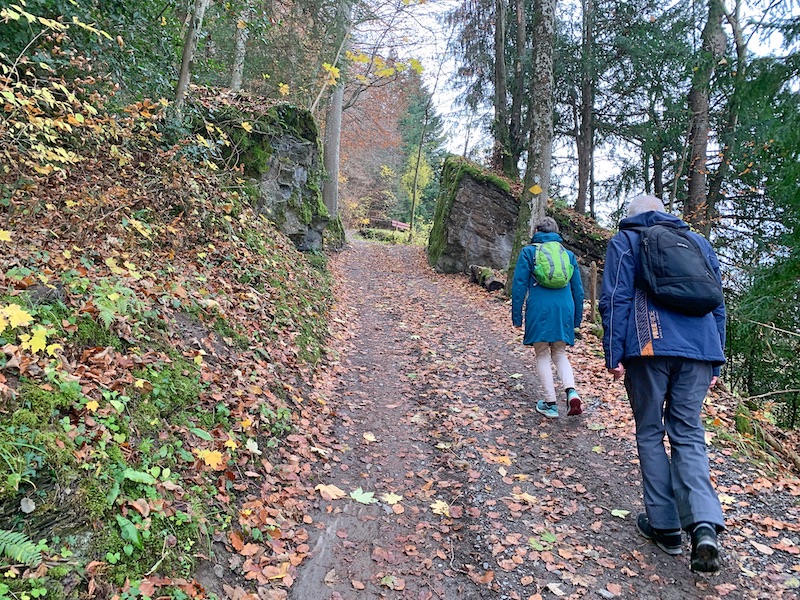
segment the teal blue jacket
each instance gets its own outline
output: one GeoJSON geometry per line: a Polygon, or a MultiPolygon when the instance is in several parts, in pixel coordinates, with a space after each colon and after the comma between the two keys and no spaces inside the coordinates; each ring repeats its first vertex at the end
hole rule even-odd
{"type": "MultiPolygon", "coordinates": [[[[568,286],[560,289],[549,289],[538,284],[532,275],[535,262],[535,246],[529,245],[522,248],[516,264],[512,286],[512,322],[514,326],[522,326],[524,307],[525,327],[523,343],[529,345],[538,342],[552,342],[563,341],[570,345],[574,345],[575,337],[575,329],[582,322],[584,293],[575,255],[571,251],[567,250],[573,269],[573,274],[568,286]]],[[[531,240],[532,244],[553,241],[563,241],[559,234],[536,232],[531,240]]]]}

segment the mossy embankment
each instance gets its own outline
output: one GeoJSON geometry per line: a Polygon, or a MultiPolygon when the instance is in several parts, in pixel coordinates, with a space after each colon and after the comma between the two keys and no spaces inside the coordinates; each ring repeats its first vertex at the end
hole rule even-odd
{"type": "MultiPolygon", "coordinates": [[[[224,133],[209,123],[207,133],[169,131],[162,105],[145,101],[112,114],[99,105],[50,141],[71,154],[70,164],[45,169],[18,147],[2,146],[12,165],[0,174],[0,478],[0,598],[38,597],[46,589],[46,598],[135,598],[152,594],[168,598],[205,597],[189,593],[199,561],[214,555],[215,544],[232,539],[264,545],[259,568],[282,564],[297,545],[298,503],[303,494],[297,475],[301,461],[313,459],[298,425],[314,408],[309,395],[315,367],[323,357],[331,286],[323,254],[303,254],[253,206],[257,201],[239,169],[221,170],[224,133]]],[[[9,116],[27,127],[31,117],[21,112],[9,116]]]]}

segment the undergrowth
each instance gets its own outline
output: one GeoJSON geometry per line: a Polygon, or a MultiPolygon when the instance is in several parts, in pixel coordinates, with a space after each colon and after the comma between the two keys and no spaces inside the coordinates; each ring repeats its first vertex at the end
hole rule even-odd
{"type": "MultiPolygon", "coordinates": [[[[11,515],[0,534],[0,599],[76,599],[107,585],[121,598],[143,597],[144,580],[155,573],[190,581],[199,556],[211,556],[213,540],[225,538],[241,517],[236,498],[250,489],[243,470],[260,468],[260,460],[278,460],[287,437],[295,428],[303,378],[322,355],[331,283],[323,255],[304,255],[250,206],[247,185],[237,173],[217,173],[210,148],[195,137],[181,139],[163,104],[145,100],[111,113],[103,105],[114,89],[103,77],[64,79],[23,59],[26,70],[0,81],[7,108],[0,118],[0,149],[5,157],[0,173],[0,344],[0,514],[11,515]],[[9,143],[9,131],[21,131],[18,144],[9,143]]],[[[165,584],[157,590],[160,598],[187,598],[179,585],[165,584]]],[[[280,531],[271,522],[254,531],[280,531]]],[[[0,55],[6,74],[13,61],[0,55]]]]}

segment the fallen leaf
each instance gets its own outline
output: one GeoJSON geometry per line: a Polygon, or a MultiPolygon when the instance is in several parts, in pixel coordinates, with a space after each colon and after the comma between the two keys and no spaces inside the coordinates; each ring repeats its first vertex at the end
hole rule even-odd
{"type": "Polygon", "coordinates": [[[429,506],[431,507],[433,513],[449,517],[449,507],[448,503],[442,500],[438,500],[429,506]]]}
{"type": "Polygon", "coordinates": [[[403,499],[403,495],[398,495],[394,493],[384,493],[380,498],[383,502],[387,504],[392,505],[396,504],[403,499]]]}
{"type": "Polygon", "coordinates": [[[360,487],[350,493],[350,497],[356,501],[363,504],[371,504],[379,502],[374,496],[374,492],[366,492],[360,487]]]}
{"type": "Polygon", "coordinates": [[[315,490],[320,492],[320,494],[325,500],[329,501],[341,499],[347,496],[346,492],[342,490],[336,486],[332,484],[327,485],[319,484],[315,488],[315,490]]]}
{"type": "Polygon", "coordinates": [[[749,542],[761,553],[769,556],[774,554],[774,550],[768,546],[759,543],[752,540],[749,542]]]}

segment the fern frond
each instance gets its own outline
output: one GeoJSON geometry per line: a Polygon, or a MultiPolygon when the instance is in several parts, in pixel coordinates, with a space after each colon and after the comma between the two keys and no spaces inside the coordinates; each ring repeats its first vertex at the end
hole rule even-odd
{"type": "Polygon", "coordinates": [[[115,315],[114,309],[110,307],[100,305],[102,306],[98,306],[99,311],[98,315],[100,319],[106,328],[109,329],[114,321],[115,315]]]}
{"type": "Polygon", "coordinates": [[[23,563],[33,567],[38,566],[42,561],[42,554],[24,533],[0,529],[0,557],[6,557],[18,563],[23,563]]]}

